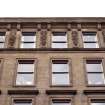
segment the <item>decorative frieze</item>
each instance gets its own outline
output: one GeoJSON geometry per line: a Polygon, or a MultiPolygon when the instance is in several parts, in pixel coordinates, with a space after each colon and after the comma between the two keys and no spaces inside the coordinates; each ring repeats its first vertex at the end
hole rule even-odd
{"type": "Polygon", "coordinates": [[[41,33],[40,40],[42,48],[43,47],[47,46],[46,45],[47,37],[47,31],[46,30],[42,30],[41,33]]]}
{"type": "Polygon", "coordinates": [[[77,47],[78,45],[78,32],[76,31],[72,31],[71,35],[72,33],[72,40],[74,47],[77,47]]]}
{"type": "Polygon", "coordinates": [[[8,42],[8,46],[9,48],[13,48],[16,40],[16,38],[15,34],[16,36],[15,32],[11,32],[11,34],[9,36],[8,42]]]}

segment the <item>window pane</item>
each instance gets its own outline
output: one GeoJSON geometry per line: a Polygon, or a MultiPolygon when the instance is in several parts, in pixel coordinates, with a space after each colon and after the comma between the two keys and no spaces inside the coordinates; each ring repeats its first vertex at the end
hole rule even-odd
{"type": "Polygon", "coordinates": [[[71,105],[71,103],[52,103],[52,105],[71,105]]]}
{"type": "Polygon", "coordinates": [[[27,103],[23,102],[25,103],[14,103],[14,105],[32,105],[32,103],[27,103]]]}
{"type": "Polygon", "coordinates": [[[35,46],[36,43],[21,43],[21,48],[35,48],[36,44],[35,46]]]}
{"type": "Polygon", "coordinates": [[[5,36],[0,36],[0,42],[5,42],[5,36]]]}
{"type": "Polygon", "coordinates": [[[17,74],[16,84],[19,85],[33,85],[34,83],[34,74],[17,74]]]}
{"type": "Polygon", "coordinates": [[[84,43],[84,48],[99,48],[98,43],[84,43]]]}
{"type": "Polygon", "coordinates": [[[35,42],[36,40],[36,36],[22,36],[22,41],[27,42],[35,42]]]}
{"type": "Polygon", "coordinates": [[[97,39],[96,35],[89,35],[91,36],[87,35],[85,36],[84,34],[83,39],[83,41],[94,42],[98,41],[97,40],[97,39]]]}
{"type": "Polygon", "coordinates": [[[95,74],[94,72],[94,74],[90,73],[92,74],[88,73],[88,84],[98,84],[96,85],[100,84],[104,84],[105,82],[104,74],[103,73],[99,73],[95,74]]]}
{"type": "Polygon", "coordinates": [[[52,41],[53,41],[62,42],[60,41],[66,42],[67,40],[67,36],[66,35],[64,36],[52,36],[52,41]]]}
{"type": "Polygon", "coordinates": [[[52,64],[52,72],[69,72],[68,64],[52,64]]]}
{"type": "Polygon", "coordinates": [[[66,74],[52,74],[52,84],[55,85],[68,85],[69,83],[69,74],[68,73],[66,74]]]}
{"type": "Polygon", "coordinates": [[[0,43],[0,48],[4,48],[4,43],[0,43]]]}
{"type": "Polygon", "coordinates": [[[52,43],[52,48],[67,48],[67,43],[52,43]]]}
{"type": "Polygon", "coordinates": [[[103,69],[102,64],[86,64],[87,73],[88,72],[103,72],[103,69]]]}
{"type": "Polygon", "coordinates": [[[34,72],[34,64],[18,64],[18,72],[34,72]]]}
{"type": "Polygon", "coordinates": [[[91,103],[91,105],[105,105],[105,103],[91,103]]]}

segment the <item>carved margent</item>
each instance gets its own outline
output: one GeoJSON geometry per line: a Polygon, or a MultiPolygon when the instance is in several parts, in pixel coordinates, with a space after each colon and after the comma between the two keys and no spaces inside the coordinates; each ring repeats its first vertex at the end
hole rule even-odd
{"type": "Polygon", "coordinates": [[[47,46],[46,45],[47,36],[47,32],[44,30],[42,31],[41,32],[41,36],[40,39],[42,48],[43,47],[47,46]]]}
{"type": "Polygon", "coordinates": [[[15,33],[11,33],[10,37],[9,35],[9,41],[8,39],[9,44],[9,48],[15,47],[14,46],[16,38],[15,33]]]}
{"type": "Polygon", "coordinates": [[[74,46],[77,47],[78,45],[78,32],[76,31],[72,31],[72,41],[74,46]]]}
{"type": "Polygon", "coordinates": [[[105,41],[105,31],[102,31],[103,39],[104,43],[105,41]]]}

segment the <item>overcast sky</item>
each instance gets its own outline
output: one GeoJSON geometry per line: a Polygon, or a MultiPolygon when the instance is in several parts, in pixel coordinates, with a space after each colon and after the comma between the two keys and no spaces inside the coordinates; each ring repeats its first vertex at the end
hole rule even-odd
{"type": "Polygon", "coordinates": [[[83,17],[90,17],[88,16],[95,17],[105,17],[105,0],[0,0],[0,17],[62,17],[60,16],[65,17],[76,17],[74,16],[83,17]]]}

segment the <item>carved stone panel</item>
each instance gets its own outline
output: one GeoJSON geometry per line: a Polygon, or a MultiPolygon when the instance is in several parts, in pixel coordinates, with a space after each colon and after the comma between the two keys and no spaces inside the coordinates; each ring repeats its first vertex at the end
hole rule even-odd
{"type": "Polygon", "coordinates": [[[74,47],[77,47],[78,45],[78,32],[76,31],[72,31],[72,40],[74,47]]]}
{"type": "Polygon", "coordinates": [[[41,46],[44,47],[46,46],[47,36],[47,31],[43,30],[41,32],[40,43],[41,41],[41,46]]]}
{"type": "Polygon", "coordinates": [[[15,43],[16,38],[15,33],[10,32],[12,33],[9,35],[8,45],[9,44],[8,46],[9,48],[13,48],[15,43]]]}

